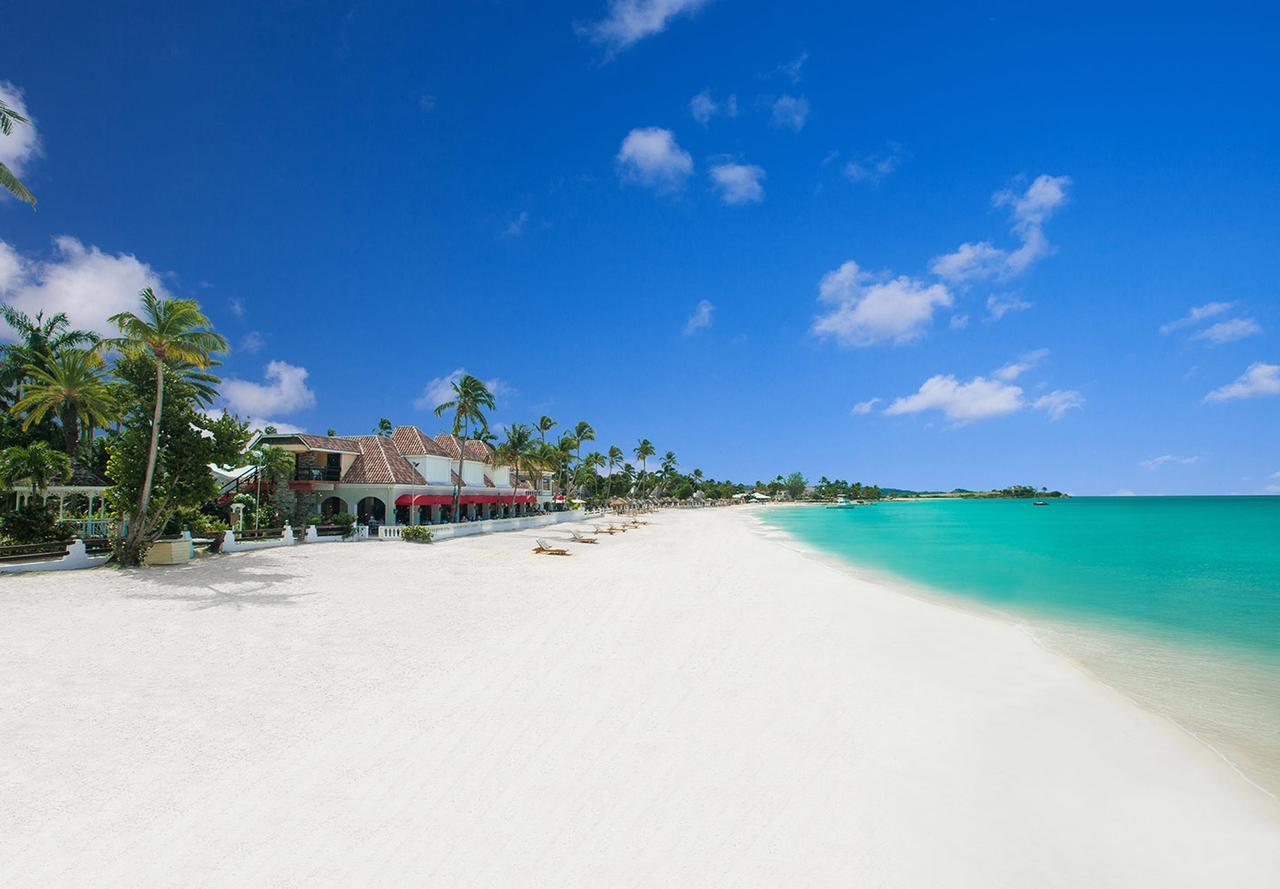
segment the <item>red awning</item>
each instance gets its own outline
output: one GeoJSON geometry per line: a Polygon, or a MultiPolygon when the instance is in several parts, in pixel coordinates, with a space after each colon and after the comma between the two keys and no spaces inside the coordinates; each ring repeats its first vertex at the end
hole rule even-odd
{"type": "MultiPolygon", "coordinates": [[[[418,506],[452,506],[452,495],[446,494],[420,494],[416,495],[402,494],[397,497],[395,505],[399,507],[418,506]]],[[[484,494],[461,494],[459,501],[461,505],[480,504],[508,504],[512,502],[512,495],[484,494]]],[[[516,503],[524,503],[529,504],[536,503],[536,495],[518,495],[514,498],[516,503]]]]}
{"type": "Polygon", "coordinates": [[[418,506],[451,505],[452,501],[451,495],[445,494],[422,494],[414,495],[404,494],[397,497],[396,502],[396,506],[418,506]]]}

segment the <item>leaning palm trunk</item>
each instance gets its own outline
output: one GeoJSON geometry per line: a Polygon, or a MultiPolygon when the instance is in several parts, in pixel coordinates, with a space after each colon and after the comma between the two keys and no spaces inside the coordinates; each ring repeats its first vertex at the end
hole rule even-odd
{"type": "Polygon", "coordinates": [[[130,523],[126,539],[126,549],[133,553],[143,543],[148,532],[148,510],[158,452],[159,432],[161,419],[164,387],[164,365],[162,360],[157,360],[156,387],[156,396],[148,455],[143,484],[136,514],[130,523]]]}

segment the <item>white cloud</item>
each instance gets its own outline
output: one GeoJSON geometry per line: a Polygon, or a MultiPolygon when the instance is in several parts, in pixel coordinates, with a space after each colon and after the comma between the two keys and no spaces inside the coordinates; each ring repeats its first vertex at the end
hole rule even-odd
{"type": "Polygon", "coordinates": [[[864,401],[860,401],[853,406],[852,411],[853,415],[862,415],[869,414],[882,401],[877,396],[864,401]]]}
{"type": "MultiPolygon", "coordinates": [[[[461,379],[467,372],[465,368],[459,367],[443,377],[437,377],[429,380],[418,399],[414,401],[414,406],[421,410],[434,410],[438,405],[453,400],[453,392],[451,384],[461,379]]],[[[503,393],[510,391],[510,387],[502,379],[494,378],[483,381],[485,385],[495,397],[503,393]]]]}
{"type": "Polygon", "coordinates": [[[1204,402],[1217,402],[1275,395],[1280,395],[1280,365],[1255,362],[1235,381],[1210,392],[1204,398],[1204,402]]]}
{"type": "Polygon", "coordinates": [[[1180,457],[1169,454],[1165,454],[1154,458],[1140,461],[1140,466],[1149,471],[1153,471],[1166,464],[1189,465],[1198,462],[1199,456],[1180,457]]]}
{"type": "Polygon", "coordinates": [[[304,368],[276,360],[267,364],[264,373],[264,384],[229,377],[222,383],[221,392],[230,410],[238,414],[259,417],[269,414],[288,414],[313,406],[316,402],[314,393],[306,384],[308,371],[304,368]]]}
{"type": "Polygon", "coordinates": [[[29,120],[28,124],[14,123],[10,135],[0,134],[0,162],[7,166],[14,174],[20,177],[28,167],[28,163],[40,155],[41,147],[35,120],[26,107],[22,90],[8,81],[0,81],[0,99],[11,109],[29,120]]]}
{"type": "Polygon", "coordinates": [[[1235,302],[1211,302],[1204,305],[1191,308],[1188,314],[1176,320],[1166,323],[1160,327],[1160,333],[1167,334],[1178,329],[1197,324],[1201,321],[1221,314],[1235,307],[1235,302]]]}
{"type": "Polygon", "coordinates": [[[599,21],[577,28],[579,34],[598,44],[605,46],[610,53],[618,52],[645,38],[662,32],[674,18],[694,13],[706,4],[709,0],[609,0],[607,16],[599,21]]]}
{"type": "Polygon", "coordinates": [[[620,175],[624,182],[633,182],[663,192],[679,190],[693,170],[693,162],[689,153],[680,148],[670,130],[653,127],[632,129],[622,142],[616,160],[620,175]]]}
{"type": "Polygon", "coordinates": [[[1233,318],[1209,326],[1194,335],[1191,339],[1207,341],[1212,345],[1219,345],[1239,340],[1262,333],[1262,328],[1254,318],[1233,318]]]}
{"type": "Polygon", "coordinates": [[[731,95],[722,103],[714,100],[709,89],[706,89],[694,96],[689,103],[690,114],[697,122],[705,126],[716,116],[723,116],[732,118],[737,116],[738,108],[736,95],[731,95]]]}
{"type": "Polygon", "coordinates": [[[993,277],[998,274],[1005,261],[1006,253],[987,242],[964,243],[952,253],[933,258],[929,270],[934,274],[947,280],[962,281],[993,277]]]}
{"type": "Polygon", "coordinates": [[[1042,363],[1050,353],[1046,348],[1024,353],[1015,361],[1005,365],[993,372],[991,377],[977,376],[964,383],[952,375],[936,375],[928,379],[916,393],[896,399],[884,410],[885,414],[907,414],[936,409],[958,424],[1010,414],[1029,408],[1046,413],[1051,421],[1060,420],[1068,411],[1081,408],[1084,403],[1084,396],[1076,390],[1054,390],[1030,401],[1024,397],[1024,390],[1014,382],[1028,371],[1042,363]]]}
{"type": "Polygon", "coordinates": [[[710,175],[719,192],[721,200],[726,204],[732,205],[763,202],[765,193],[761,182],[766,176],[766,171],[761,167],[756,165],[727,162],[714,165],[710,171],[710,175]]]}
{"type": "Polygon", "coordinates": [[[931,410],[938,410],[955,423],[962,424],[1013,413],[1024,407],[1023,390],[1018,386],[978,376],[967,382],[961,382],[951,375],[935,375],[924,382],[916,393],[896,399],[883,411],[890,415],[910,414],[931,410]]]}
{"type": "Polygon", "coordinates": [[[514,238],[522,236],[525,232],[529,217],[528,211],[521,211],[507,226],[505,230],[506,236],[514,238]]]}
{"type": "Polygon", "coordinates": [[[961,330],[967,328],[970,319],[968,314],[955,314],[950,318],[949,325],[950,329],[955,330],[961,330]]]}
{"type": "Polygon", "coordinates": [[[1032,404],[1033,409],[1046,411],[1052,421],[1060,420],[1069,410],[1083,408],[1084,398],[1077,390],[1055,390],[1036,399],[1032,404]]]}
{"type": "Polygon", "coordinates": [[[861,270],[851,259],[823,277],[820,283],[819,301],[835,306],[830,312],[817,318],[812,329],[819,336],[833,335],[840,345],[860,347],[888,341],[898,344],[908,343],[923,336],[936,308],[951,306],[952,298],[946,287],[940,284],[929,285],[906,276],[879,279],[861,270]]]}
{"type": "Polygon", "coordinates": [[[806,122],[810,107],[807,98],[782,95],[773,101],[771,111],[771,124],[776,128],[787,128],[797,132],[803,129],[806,122]]]}
{"type": "MultiPolygon", "coordinates": [[[[104,336],[119,332],[106,320],[110,315],[138,308],[138,292],[146,287],[153,287],[159,295],[164,295],[159,273],[130,254],[106,254],[94,246],[87,247],[74,237],[63,235],[54,238],[54,256],[48,260],[34,260],[23,257],[10,245],[0,240],[0,300],[31,315],[43,310],[47,316],[59,312],[67,313],[72,327],[92,330],[104,336]]],[[[0,337],[9,337],[8,331],[2,331],[0,337]]]]}
{"type": "Polygon", "coordinates": [[[1038,349],[1024,353],[1015,361],[1000,368],[993,373],[993,377],[1011,383],[1027,371],[1032,369],[1044,361],[1051,354],[1049,349],[1038,349]]]}
{"type": "Polygon", "coordinates": [[[1071,183],[1070,177],[1041,174],[1022,193],[1006,188],[992,196],[994,206],[1010,208],[1012,232],[1022,243],[1012,251],[999,248],[986,241],[964,243],[952,253],[935,257],[930,266],[931,272],[957,284],[989,279],[1008,279],[1024,273],[1038,260],[1052,253],[1053,249],[1043,232],[1043,225],[1053,213],[1067,201],[1067,190],[1071,183]]]}
{"type": "Polygon", "coordinates": [[[1022,299],[1015,294],[994,294],[987,297],[986,304],[989,320],[998,321],[1011,312],[1024,311],[1033,307],[1031,303],[1022,299]]]}
{"type": "Polygon", "coordinates": [[[259,331],[254,330],[249,332],[243,337],[239,346],[239,350],[250,354],[254,354],[260,351],[265,345],[265,339],[259,331]]]}
{"type": "Polygon", "coordinates": [[[894,143],[890,143],[888,151],[877,155],[873,155],[850,161],[844,167],[845,176],[855,182],[866,182],[872,185],[877,185],[899,168],[905,156],[902,147],[894,143]]]}
{"type": "Polygon", "coordinates": [[[808,51],[802,51],[798,56],[787,62],[780,64],[775,72],[784,76],[793,83],[798,83],[803,79],[802,74],[802,69],[809,56],[808,51]]]}
{"type": "Polygon", "coordinates": [[[708,300],[704,299],[699,301],[694,312],[687,320],[684,330],[684,335],[688,336],[701,329],[711,326],[713,322],[714,305],[708,300]]]}
{"type": "Polygon", "coordinates": [[[246,312],[244,303],[242,299],[237,297],[233,297],[228,302],[228,307],[231,313],[237,318],[241,319],[245,317],[246,312]]]}

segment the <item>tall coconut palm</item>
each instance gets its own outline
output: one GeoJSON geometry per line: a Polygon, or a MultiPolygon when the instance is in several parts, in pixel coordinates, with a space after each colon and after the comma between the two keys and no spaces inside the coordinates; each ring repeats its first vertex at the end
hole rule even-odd
{"type": "Polygon", "coordinates": [[[495,409],[495,398],[483,381],[470,374],[466,374],[450,383],[453,398],[437,406],[434,412],[437,417],[453,412],[452,432],[459,440],[459,456],[457,476],[452,501],[452,520],[457,521],[463,476],[466,445],[473,423],[477,428],[487,429],[488,423],[484,411],[495,409]]]}
{"type": "Polygon", "coordinates": [[[567,497],[575,487],[570,467],[574,454],[579,447],[579,443],[572,433],[565,431],[560,436],[555,445],[555,450],[559,452],[557,460],[560,469],[559,476],[562,486],[562,493],[567,497]]]}
{"type": "Polygon", "coordinates": [[[373,431],[374,434],[386,437],[390,437],[394,431],[394,427],[391,420],[384,417],[379,420],[373,431]]]}
{"type": "Polygon", "coordinates": [[[624,460],[624,453],[620,447],[613,445],[609,447],[607,455],[608,461],[608,474],[607,493],[612,494],[613,469],[615,465],[621,465],[624,460]]]}
{"type": "Polygon", "coordinates": [[[529,468],[531,464],[536,458],[537,444],[533,437],[533,430],[527,425],[517,423],[506,427],[504,440],[495,447],[491,457],[495,463],[502,462],[514,467],[516,477],[512,479],[512,509],[514,513],[516,496],[516,486],[521,474],[521,467],[529,468]]]}
{"type": "Polygon", "coordinates": [[[43,312],[37,313],[34,318],[11,306],[0,304],[0,319],[12,329],[16,341],[0,347],[0,386],[7,390],[16,390],[21,399],[32,366],[46,366],[55,355],[66,349],[81,349],[94,345],[98,340],[97,335],[89,331],[70,328],[68,316],[60,311],[46,318],[43,312]]]}
{"type": "Polygon", "coordinates": [[[590,473],[593,480],[592,489],[592,495],[593,499],[598,496],[599,492],[598,487],[599,478],[598,469],[606,465],[606,457],[599,452],[590,452],[585,457],[580,459],[580,466],[586,468],[590,473]]]}
{"type": "Polygon", "coordinates": [[[57,416],[62,432],[65,452],[74,462],[82,425],[89,429],[105,426],[116,414],[115,397],[107,380],[101,358],[96,352],[76,349],[65,349],[54,356],[47,365],[32,365],[26,393],[11,409],[12,414],[24,416],[22,427],[24,432],[50,414],[57,416]]]}
{"type": "Polygon", "coordinates": [[[656,450],[652,444],[648,439],[641,439],[633,451],[636,458],[642,463],[641,474],[642,479],[647,473],[647,458],[656,454],[656,450]]]}
{"type": "Polygon", "coordinates": [[[195,300],[158,297],[149,286],[139,293],[143,313],[119,312],[107,319],[120,330],[120,336],[104,340],[98,345],[102,349],[115,350],[127,355],[138,355],[154,363],[156,380],[155,400],[146,468],[138,505],[137,521],[131,522],[128,545],[131,550],[143,541],[145,523],[157,459],[166,367],[178,367],[191,376],[210,378],[202,371],[217,364],[213,356],[229,348],[226,339],[211,330],[210,323],[195,300]]]}
{"type": "MultiPolygon", "coordinates": [[[[29,202],[34,209],[36,205],[36,198],[18,179],[14,173],[4,164],[0,162],[0,185],[22,200],[29,202]]],[[[0,132],[7,136],[11,134],[13,123],[29,124],[29,120],[0,100],[0,132]]]]}
{"type": "Polygon", "coordinates": [[[30,484],[32,497],[37,496],[53,482],[64,480],[72,474],[71,458],[42,442],[36,442],[27,446],[16,446],[5,449],[0,455],[0,483],[9,489],[22,480],[30,484]]]}
{"type": "Polygon", "coordinates": [[[584,442],[595,441],[595,432],[592,426],[585,421],[581,421],[576,424],[574,431],[573,436],[577,443],[576,452],[577,462],[580,468],[582,464],[581,447],[584,442]]]}
{"type": "Polygon", "coordinates": [[[536,427],[540,435],[541,441],[546,442],[546,433],[556,426],[557,422],[548,416],[544,415],[537,421],[536,427]]]}

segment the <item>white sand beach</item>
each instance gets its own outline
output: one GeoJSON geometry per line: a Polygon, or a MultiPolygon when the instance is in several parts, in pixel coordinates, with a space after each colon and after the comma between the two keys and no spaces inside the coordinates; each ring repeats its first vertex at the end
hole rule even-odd
{"type": "MultiPolygon", "coordinates": [[[[533,532],[416,545],[392,541],[307,546],[202,559],[188,566],[127,572],[108,570],[0,578],[0,886],[9,887],[830,887],[1273,887],[1280,884],[1280,808],[1195,740],[1105,688],[1007,622],[911,597],[822,563],[761,532],[746,508],[656,513],[648,526],[572,549],[569,558],[532,556],[533,532]]],[[[569,524],[537,535],[565,540],[569,524]]]]}

